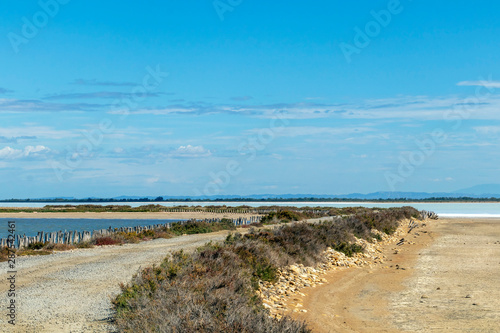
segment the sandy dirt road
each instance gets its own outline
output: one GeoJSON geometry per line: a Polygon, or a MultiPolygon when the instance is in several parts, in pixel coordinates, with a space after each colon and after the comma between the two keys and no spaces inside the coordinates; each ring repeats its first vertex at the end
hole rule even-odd
{"type": "Polygon", "coordinates": [[[406,238],[416,243],[399,246],[386,246],[385,252],[388,257],[384,264],[374,267],[355,268],[332,272],[327,275],[328,284],[305,290],[304,308],[309,312],[295,315],[298,319],[306,320],[316,332],[496,332],[500,332],[500,219],[447,219],[430,222],[427,227],[416,231],[420,235],[406,238]],[[395,247],[401,251],[394,255],[395,247]]]}

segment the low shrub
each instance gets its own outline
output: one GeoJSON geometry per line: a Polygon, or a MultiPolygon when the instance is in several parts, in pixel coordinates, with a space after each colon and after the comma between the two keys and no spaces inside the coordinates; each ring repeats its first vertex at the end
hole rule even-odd
{"type": "Polygon", "coordinates": [[[37,242],[29,244],[27,248],[33,250],[38,250],[43,248],[47,243],[41,242],[37,242]]]}
{"type": "Polygon", "coordinates": [[[371,236],[372,238],[378,241],[382,241],[383,240],[381,235],[379,234],[372,233],[371,236]]]}
{"type": "Polygon", "coordinates": [[[52,251],[42,250],[23,249],[22,250],[18,250],[16,253],[17,256],[21,256],[36,255],[48,255],[53,253],[52,251]]]}
{"type": "Polygon", "coordinates": [[[75,248],[74,246],[66,244],[62,244],[56,243],[58,244],[52,243],[46,243],[42,249],[48,251],[65,251],[70,250],[75,248]]]}
{"type": "Polygon", "coordinates": [[[103,237],[98,237],[94,239],[93,244],[97,246],[112,245],[123,244],[123,242],[115,237],[112,237],[107,236],[103,237]]]}
{"type": "Polygon", "coordinates": [[[333,249],[339,252],[341,252],[345,254],[350,257],[357,253],[361,253],[364,251],[363,247],[357,244],[351,243],[339,243],[334,246],[333,249]]]}
{"type": "Polygon", "coordinates": [[[90,242],[81,242],[76,245],[77,248],[92,248],[95,246],[90,242]]]}
{"type": "MultiPolygon", "coordinates": [[[[363,251],[363,247],[354,243],[354,235],[372,240],[371,228],[390,233],[396,227],[399,219],[412,216],[412,209],[406,208],[376,212],[362,208],[341,219],[314,224],[296,223],[279,227],[272,230],[259,230],[251,229],[249,233],[229,235],[223,243],[208,243],[190,254],[179,251],[165,259],[161,265],[147,268],[134,277],[130,284],[121,285],[121,293],[112,301],[116,312],[116,327],[121,332],[289,332],[310,332],[306,325],[286,317],[280,320],[269,317],[269,312],[263,307],[262,302],[255,292],[259,287],[258,281],[276,282],[278,269],[294,263],[313,265],[324,260],[323,252],[328,246],[349,256],[363,251]]],[[[188,222],[173,226],[174,233],[204,232],[208,226],[202,223],[188,222]]],[[[298,218],[294,215],[285,214],[285,218],[298,218]]],[[[268,215],[274,218],[280,215],[268,215]]]]}
{"type": "Polygon", "coordinates": [[[113,302],[117,312],[116,325],[121,332],[254,332],[310,332],[305,325],[287,318],[280,320],[270,318],[255,293],[251,283],[251,273],[240,257],[222,244],[208,244],[189,255],[182,252],[175,253],[158,267],[153,266],[144,270],[134,278],[132,284],[121,286],[122,292],[113,302]]]}
{"type": "Polygon", "coordinates": [[[211,223],[203,221],[189,220],[191,221],[172,223],[169,230],[169,231],[176,235],[189,234],[193,234],[206,233],[218,231],[223,230],[235,230],[236,228],[233,222],[229,219],[223,219],[219,222],[215,222],[211,223]]]}
{"type": "Polygon", "coordinates": [[[10,251],[8,247],[4,247],[0,249],[0,262],[3,262],[8,260],[8,258],[10,251]]]}
{"type": "Polygon", "coordinates": [[[303,214],[296,211],[288,210],[280,210],[277,212],[272,212],[262,217],[261,222],[263,224],[270,224],[283,223],[293,221],[299,221],[309,217],[303,214]]]}

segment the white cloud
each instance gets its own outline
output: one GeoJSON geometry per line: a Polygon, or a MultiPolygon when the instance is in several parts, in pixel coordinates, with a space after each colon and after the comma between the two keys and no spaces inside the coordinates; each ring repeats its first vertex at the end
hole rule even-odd
{"type": "Polygon", "coordinates": [[[170,155],[174,157],[184,157],[186,158],[201,157],[211,156],[211,151],[206,149],[202,146],[196,146],[189,145],[185,146],[181,146],[172,152],[171,153],[170,155]]]}
{"type": "Polygon", "coordinates": [[[22,151],[20,150],[14,149],[10,147],[6,147],[2,149],[0,149],[0,159],[14,159],[19,157],[22,156],[22,151]]]}
{"type": "Polygon", "coordinates": [[[458,86],[481,86],[489,88],[500,88],[500,81],[496,81],[486,80],[484,81],[462,81],[457,83],[458,86]]]}
{"type": "Polygon", "coordinates": [[[472,128],[478,133],[484,135],[496,135],[500,133],[500,126],[478,126],[472,128]]]}
{"type": "Polygon", "coordinates": [[[158,182],[159,182],[160,178],[158,177],[149,177],[151,178],[147,178],[146,181],[149,184],[154,184],[158,182]]]}
{"type": "MultiPolygon", "coordinates": [[[[131,111],[130,114],[142,115],[146,114],[157,115],[182,114],[186,115],[193,114],[238,114],[248,116],[271,119],[319,119],[328,118],[351,119],[401,119],[454,121],[458,116],[465,115],[469,119],[500,119],[500,96],[492,93],[491,90],[478,95],[473,94],[464,97],[456,96],[433,97],[423,96],[399,96],[391,98],[375,99],[370,99],[354,103],[344,104],[298,103],[284,103],[272,105],[255,105],[251,106],[235,105],[216,105],[174,106],[158,109],[146,109],[131,111]]],[[[500,87],[500,82],[492,81],[486,81],[489,87],[500,87]]],[[[115,110],[109,113],[120,113],[115,110]]]]}
{"type": "MultiPolygon", "coordinates": [[[[362,127],[345,128],[339,127],[325,127],[303,126],[297,126],[293,127],[284,127],[277,130],[273,132],[273,137],[292,137],[303,136],[326,135],[344,135],[360,133],[368,132],[373,130],[372,128],[362,127]]],[[[262,128],[255,128],[257,129],[252,129],[245,132],[247,134],[254,134],[265,133],[262,128]]]]}
{"type": "Polygon", "coordinates": [[[80,134],[73,131],[67,130],[57,130],[50,127],[44,126],[28,126],[26,127],[18,127],[0,128],[0,136],[9,137],[35,136],[38,138],[63,139],[78,137],[80,134]]]}
{"type": "Polygon", "coordinates": [[[40,145],[36,146],[27,146],[23,149],[15,149],[8,146],[0,149],[0,159],[10,159],[10,160],[26,158],[31,157],[38,157],[51,152],[50,148],[40,145]]]}
{"type": "Polygon", "coordinates": [[[166,115],[173,114],[194,113],[198,111],[198,108],[182,107],[166,107],[168,108],[156,109],[143,109],[134,111],[124,110],[113,110],[108,112],[108,114],[119,115],[129,114],[140,115],[145,115],[149,114],[154,115],[166,115]]]}

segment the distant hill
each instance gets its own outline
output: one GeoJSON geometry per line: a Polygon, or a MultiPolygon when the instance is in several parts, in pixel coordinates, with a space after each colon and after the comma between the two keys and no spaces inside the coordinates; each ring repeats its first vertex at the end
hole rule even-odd
{"type": "Polygon", "coordinates": [[[456,191],[455,193],[467,193],[472,195],[485,196],[485,197],[496,196],[500,193],[500,184],[481,184],[483,185],[478,185],[456,191]]]}
{"type": "Polygon", "coordinates": [[[23,202],[28,201],[51,202],[70,202],[74,201],[87,202],[96,202],[111,201],[121,202],[148,201],[153,202],[162,201],[200,201],[204,200],[215,201],[256,201],[261,200],[276,201],[283,200],[287,201],[304,200],[316,201],[320,199],[338,201],[373,200],[383,200],[387,201],[394,200],[414,200],[439,199],[439,201],[450,200],[461,198],[481,199],[496,198],[500,199],[500,184],[483,184],[450,192],[375,192],[366,194],[358,193],[354,193],[341,195],[321,194],[269,194],[247,195],[243,196],[237,195],[207,196],[121,196],[110,198],[98,198],[92,197],[79,199],[68,197],[61,198],[61,197],[30,199],[16,199],[0,200],[4,202],[23,202]]]}

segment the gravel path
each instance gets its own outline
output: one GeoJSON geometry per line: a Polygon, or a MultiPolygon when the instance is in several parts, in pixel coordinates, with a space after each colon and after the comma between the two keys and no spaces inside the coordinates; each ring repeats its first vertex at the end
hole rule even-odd
{"type": "Polygon", "coordinates": [[[129,282],[131,278],[139,269],[161,261],[169,252],[181,249],[191,250],[210,241],[219,241],[224,239],[228,232],[223,231],[215,233],[183,236],[170,239],[158,239],[141,243],[85,249],[81,249],[44,256],[17,257],[16,294],[16,323],[15,327],[7,323],[7,308],[9,300],[7,296],[9,286],[7,270],[7,263],[2,263],[0,290],[0,307],[2,311],[0,318],[0,331],[13,332],[108,332],[113,330],[106,320],[112,315],[110,299],[119,292],[119,284],[129,282]]]}

